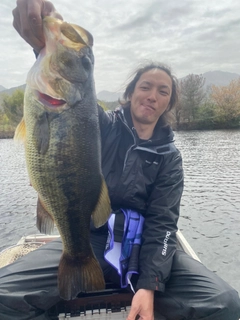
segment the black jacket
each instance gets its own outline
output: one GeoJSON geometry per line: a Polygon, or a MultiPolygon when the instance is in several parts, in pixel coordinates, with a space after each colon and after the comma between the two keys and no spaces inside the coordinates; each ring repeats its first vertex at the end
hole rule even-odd
{"type": "Polygon", "coordinates": [[[145,218],[139,264],[139,271],[140,273],[137,285],[137,289],[142,288],[154,290],[164,291],[165,283],[169,278],[171,269],[172,261],[176,248],[176,239],[177,223],[179,216],[179,211],[180,201],[183,189],[183,178],[182,161],[180,153],[175,146],[173,142],[173,133],[170,127],[164,124],[161,118],[156,125],[152,139],[148,141],[143,141],[139,139],[133,127],[129,109],[105,113],[99,106],[99,114],[102,145],[102,170],[108,187],[111,204],[113,210],[124,208],[132,209],[142,214],[145,218]]]}

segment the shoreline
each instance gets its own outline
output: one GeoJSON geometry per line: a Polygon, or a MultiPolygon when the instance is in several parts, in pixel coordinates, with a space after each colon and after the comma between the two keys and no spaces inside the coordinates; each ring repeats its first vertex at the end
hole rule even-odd
{"type": "MultiPolygon", "coordinates": [[[[202,131],[216,131],[227,130],[231,131],[232,130],[236,131],[240,130],[239,126],[238,128],[226,128],[208,129],[177,129],[173,129],[174,132],[180,132],[184,131],[185,132],[202,131]]],[[[14,137],[15,130],[11,130],[13,131],[0,131],[0,139],[13,139],[14,137]]]]}
{"type": "Polygon", "coordinates": [[[0,139],[12,139],[14,136],[14,131],[5,132],[3,131],[1,132],[0,130],[0,139]]]}

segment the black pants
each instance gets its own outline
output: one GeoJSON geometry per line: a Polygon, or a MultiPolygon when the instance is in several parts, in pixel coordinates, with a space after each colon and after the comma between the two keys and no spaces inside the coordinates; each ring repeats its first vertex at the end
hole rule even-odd
{"type": "MultiPolygon", "coordinates": [[[[163,317],[169,320],[197,319],[206,320],[238,320],[240,317],[240,301],[237,292],[216,275],[207,269],[200,263],[191,258],[183,252],[178,250],[175,255],[172,268],[171,276],[166,285],[166,289],[164,293],[155,292],[155,304],[158,311],[163,317]]],[[[59,301],[57,285],[57,273],[58,265],[62,250],[62,244],[60,240],[56,240],[47,244],[23,257],[14,263],[1,269],[0,270],[0,320],[25,320],[29,319],[44,320],[48,319],[47,310],[59,301]]],[[[118,283],[119,279],[116,271],[104,261],[103,252],[106,241],[106,234],[92,233],[91,240],[95,253],[102,267],[106,280],[118,283]]]]}

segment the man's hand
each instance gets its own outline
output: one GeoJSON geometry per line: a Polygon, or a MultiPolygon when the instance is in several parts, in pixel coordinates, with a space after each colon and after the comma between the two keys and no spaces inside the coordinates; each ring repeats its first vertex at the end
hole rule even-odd
{"type": "Polygon", "coordinates": [[[127,318],[127,320],[135,320],[136,316],[138,315],[140,320],[154,320],[153,304],[154,302],[154,291],[142,289],[139,289],[134,296],[132,302],[130,312],[127,318]]]}
{"type": "Polygon", "coordinates": [[[13,24],[14,27],[23,39],[27,42],[38,52],[45,46],[45,41],[43,33],[43,28],[42,21],[43,17],[48,16],[52,16],[62,20],[62,16],[58,13],[56,11],[54,6],[51,2],[42,0],[17,0],[17,6],[12,12],[14,17],[13,24]]]}

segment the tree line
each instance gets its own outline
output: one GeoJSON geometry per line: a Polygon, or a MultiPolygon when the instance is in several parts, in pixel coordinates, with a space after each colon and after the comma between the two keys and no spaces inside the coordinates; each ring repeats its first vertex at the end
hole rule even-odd
{"type": "Polygon", "coordinates": [[[0,138],[9,138],[13,137],[15,129],[18,123],[20,122],[23,115],[23,109],[24,91],[20,89],[16,89],[11,95],[9,95],[5,93],[0,94],[0,138]]]}
{"type": "MultiPolygon", "coordinates": [[[[205,87],[205,78],[201,75],[190,74],[179,82],[179,100],[176,106],[172,112],[172,116],[171,124],[175,130],[188,130],[240,128],[240,78],[232,81],[226,86],[217,86],[205,87]]],[[[20,89],[16,89],[11,95],[4,94],[0,94],[1,98],[0,101],[2,108],[0,108],[0,133],[7,130],[13,132],[16,126],[21,120],[23,113],[23,109],[24,91],[20,89]]],[[[115,102],[97,101],[105,109],[115,109],[119,102],[115,102]]]]}
{"type": "Polygon", "coordinates": [[[190,74],[179,82],[179,101],[173,112],[174,117],[173,124],[177,130],[208,129],[217,129],[240,128],[240,78],[233,80],[227,86],[217,86],[213,85],[210,87],[205,87],[205,78],[201,75],[190,74]]]}

